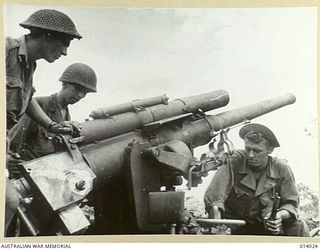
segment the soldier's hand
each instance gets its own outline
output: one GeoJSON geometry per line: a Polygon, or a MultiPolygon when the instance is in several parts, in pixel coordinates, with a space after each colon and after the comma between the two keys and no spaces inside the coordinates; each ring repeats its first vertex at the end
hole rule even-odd
{"type": "Polygon", "coordinates": [[[67,126],[71,127],[71,134],[74,135],[79,135],[81,131],[81,126],[79,122],[75,121],[66,121],[63,123],[68,125],[67,126]]]}
{"type": "Polygon", "coordinates": [[[16,177],[20,175],[21,175],[21,167],[23,167],[19,164],[23,162],[23,161],[24,160],[20,159],[18,154],[7,154],[6,157],[6,166],[9,172],[10,176],[16,177]]]}
{"type": "Polygon", "coordinates": [[[218,206],[212,206],[210,209],[208,218],[213,219],[221,219],[221,211],[218,206]]]}
{"type": "Polygon", "coordinates": [[[50,127],[50,132],[57,134],[62,134],[69,133],[72,135],[76,134],[77,135],[80,133],[81,129],[80,123],[73,121],[64,121],[62,122],[54,125],[50,127]]]}
{"type": "Polygon", "coordinates": [[[278,213],[275,220],[270,220],[270,215],[267,215],[264,219],[264,221],[265,229],[275,235],[280,233],[282,225],[282,220],[278,213]]]}

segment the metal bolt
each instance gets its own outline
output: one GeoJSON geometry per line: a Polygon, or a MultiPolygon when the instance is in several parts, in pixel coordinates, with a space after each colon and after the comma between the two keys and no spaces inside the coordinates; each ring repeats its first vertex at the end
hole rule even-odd
{"type": "Polygon", "coordinates": [[[79,181],[75,184],[75,186],[76,188],[81,191],[85,189],[86,188],[85,184],[86,186],[86,181],[85,180],[81,180],[79,181]]]}
{"type": "Polygon", "coordinates": [[[154,148],[152,154],[153,152],[154,157],[159,157],[160,155],[160,150],[158,148],[154,148]]]}
{"type": "Polygon", "coordinates": [[[31,203],[33,199],[33,197],[26,197],[23,199],[23,203],[25,203],[27,205],[31,204],[31,203]]]}

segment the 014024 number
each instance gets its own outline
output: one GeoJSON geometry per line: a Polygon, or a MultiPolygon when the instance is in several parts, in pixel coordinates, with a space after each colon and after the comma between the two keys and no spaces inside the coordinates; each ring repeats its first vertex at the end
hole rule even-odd
{"type": "Polygon", "coordinates": [[[309,243],[307,244],[301,244],[299,245],[301,249],[302,248],[315,249],[319,248],[318,247],[318,244],[309,243]]]}

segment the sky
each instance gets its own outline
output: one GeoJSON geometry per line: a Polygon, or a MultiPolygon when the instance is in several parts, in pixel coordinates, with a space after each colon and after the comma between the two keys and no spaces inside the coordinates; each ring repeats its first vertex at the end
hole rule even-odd
{"type": "MultiPolygon", "coordinates": [[[[43,60],[37,62],[38,66],[34,78],[34,85],[37,91],[35,96],[45,96],[57,92],[62,85],[58,80],[65,68],[76,61],[90,65],[95,70],[98,80],[98,93],[91,94],[70,108],[72,119],[82,122],[86,119],[91,111],[98,108],[127,102],[132,100],[166,94],[171,100],[221,89],[227,90],[231,99],[227,106],[207,113],[212,115],[288,93],[293,93],[297,99],[295,103],[256,119],[252,122],[262,123],[273,130],[282,146],[271,155],[287,159],[295,175],[297,183],[302,182],[318,193],[319,188],[317,122],[317,8],[308,7],[298,8],[255,8],[165,9],[81,8],[52,6],[71,17],[83,39],[73,40],[66,56],[51,64],[43,60]]],[[[18,25],[35,11],[49,6],[5,5],[5,35],[17,38],[29,32],[18,25]]],[[[243,143],[238,136],[238,128],[228,133],[236,148],[243,148],[243,143]]],[[[200,197],[211,179],[211,174],[198,189],[191,190],[200,197]]],[[[197,157],[208,150],[207,145],[196,150],[197,157]]]]}

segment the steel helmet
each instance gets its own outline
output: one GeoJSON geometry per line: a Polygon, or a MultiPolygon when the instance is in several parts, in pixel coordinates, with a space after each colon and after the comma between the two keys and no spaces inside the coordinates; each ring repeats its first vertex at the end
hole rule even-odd
{"type": "Polygon", "coordinates": [[[75,25],[71,19],[65,14],[61,12],[51,9],[42,9],[35,12],[25,21],[19,24],[23,27],[31,30],[36,29],[40,29],[45,30],[52,31],[65,34],[73,38],[77,38],[79,39],[83,37],[77,32],[75,25]]]}
{"type": "Polygon", "coordinates": [[[59,77],[59,81],[72,83],[80,85],[86,88],[91,92],[97,92],[97,87],[96,89],[97,82],[97,78],[95,73],[93,69],[87,65],[82,63],[74,63],[67,67],[60,78],[59,77]]]}

